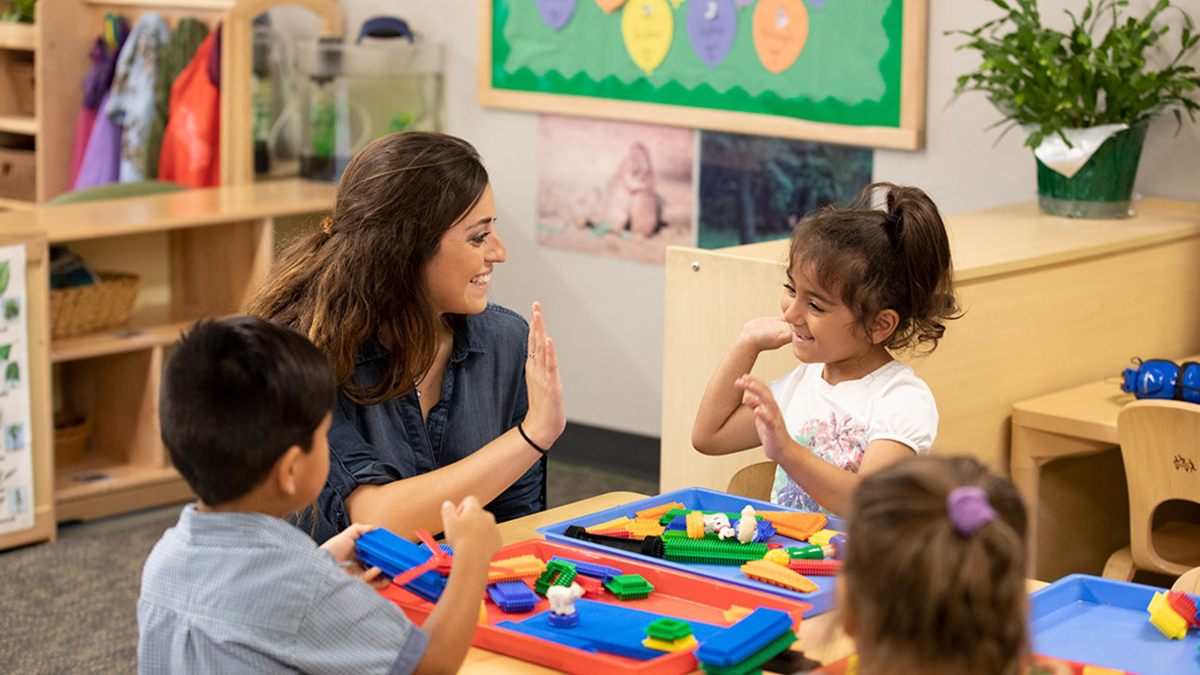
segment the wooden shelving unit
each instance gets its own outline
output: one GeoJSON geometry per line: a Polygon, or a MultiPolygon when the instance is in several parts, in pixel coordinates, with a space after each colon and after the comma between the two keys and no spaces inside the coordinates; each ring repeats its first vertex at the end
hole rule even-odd
{"type": "MultiPolygon", "coordinates": [[[[112,11],[126,17],[132,26],[143,13],[156,12],[172,26],[183,17],[196,18],[213,28],[223,24],[221,63],[221,185],[248,184],[255,180],[253,165],[251,64],[253,44],[252,20],[275,6],[298,6],[311,11],[319,17],[322,36],[341,36],[342,12],[335,0],[39,0],[36,7],[36,24],[0,24],[0,147],[12,147],[12,140],[26,146],[31,139],[36,155],[36,190],[29,200],[0,199],[0,212],[50,200],[69,190],[71,154],[76,120],[82,97],[80,82],[91,66],[89,55],[94,38],[100,33],[104,16],[112,11]],[[33,60],[36,84],[36,115],[20,114],[15,110],[15,90],[7,65],[13,60],[33,60]]],[[[0,0],[0,10],[7,6],[7,0],[0,0]]]]}
{"type": "Polygon", "coordinates": [[[28,24],[0,23],[0,49],[30,51],[35,51],[37,44],[37,32],[34,25],[28,24]]]}
{"type": "MultiPolygon", "coordinates": [[[[274,227],[277,218],[325,213],[332,205],[335,186],[292,179],[163,195],[52,207],[0,214],[0,246],[26,240],[32,261],[27,272],[30,323],[44,336],[30,352],[32,406],[41,415],[31,434],[36,476],[48,476],[43,487],[35,486],[35,506],[45,490],[48,531],[42,529],[40,539],[53,536],[54,522],[95,518],[190,498],[190,491],[171,464],[161,441],[157,415],[161,367],[178,335],[199,318],[214,318],[237,313],[248,293],[269,270],[275,247],[274,227]],[[151,234],[167,238],[164,254],[169,264],[167,302],[140,307],[128,324],[114,330],[63,339],[50,339],[46,261],[50,244],[113,241],[120,251],[126,242],[151,234]],[[55,467],[51,414],[55,409],[89,418],[93,428],[83,460],[55,467]]],[[[0,537],[0,549],[26,542],[11,537],[0,537]]]]}

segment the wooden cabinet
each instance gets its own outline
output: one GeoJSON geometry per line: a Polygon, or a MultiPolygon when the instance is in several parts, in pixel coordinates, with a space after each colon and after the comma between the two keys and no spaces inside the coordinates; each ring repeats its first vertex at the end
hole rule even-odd
{"type": "MultiPolygon", "coordinates": [[[[29,208],[36,199],[35,147],[39,129],[36,101],[31,85],[39,36],[34,24],[0,23],[0,209],[29,208]]],[[[8,3],[0,0],[0,12],[7,9],[8,3]]]]}
{"type": "MultiPolygon", "coordinates": [[[[160,438],[157,414],[161,367],[179,333],[197,319],[235,314],[249,291],[269,270],[275,245],[275,226],[277,218],[325,213],[333,203],[334,185],[288,180],[136,198],[36,209],[0,215],[0,245],[28,241],[31,334],[31,393],[35,419],[32,440],[35,462],[35,508],[41,508],[49,527],[33,540],[53,535],[53,522],[94,518],[189,498],[190,491],[170,462],[160,438]],[[46,264],[49,246],[67,242],[93,264],[139,273],[146,281],[131,322],[116,330],[63,339],[50,339],[46,264]],[[80,461],[55,467],[51,419],[53,410],[85,415],[93,427],[86,452],[80,461]]],[[[0,538],[0,548],[25,543],[17,534],[0,538]]]]}
{"type": "MultiPolygon", "coordinates": [[[[1169,357],[1200,352],[1200,325],[1190,308],[1200,305],[1200,277],[1194,269],[1200,256],[1200,204],[1148,199],[1137,204],[1139,216],[1124,220],[1091,221],[1056,218],[1040,213],[1034,202],[946,216],[955,267],[955,285],[966,315],[948,325],[945,338],[932,355],[905,359],[932,388],[940,413],[939,433],[933,452],[974,455],[1001,473],[1007,472],[1012,405],[1018,401],[1120,373],[1132,357],[1169,357]]],[[[753,317],[779,314],[788,242],[778,241],[709,251],[671,246],[667,251],[662,443],[660,490],[697,486],[722,489],[739,468],[764,459],[761,449],[719,457],[702,456],[690,446],[691,430],[706,382],[743,323],[753,317]]],[[[796,366],[787,348],[761,356],[753,372],[769,382],[796,366]]],[[[1086,485],[1061,489],[1085,490],[1101,499],[1106,482],[1090,479],[1086,485]]]]}
{"type": "Polygon", "coordinates": [[[254,181],[252,122],[252,20],[274,6],[291,5],[311,10],[320,18],[322,36],[341,36],[342,16],[339,5],[330,0],[38,0],[36,24],[0,24],[0,210],[26,209],[69,191],[72,144],[82,97],[81,82],[91,65],[89,55],[94,39],[101,33],[104,15],[114,12],[134,23],[143,13],[156,12],[172,26],[184,16],[199,19],[213,28],[223,24],[221,60],[221,185],[244,184],[254,181]],[[22,172],[22,195],[4,194],[5,165],[22,172]],[[21,74],[32,72],[36,83],[32,113],[22,103],[21,74]]]}

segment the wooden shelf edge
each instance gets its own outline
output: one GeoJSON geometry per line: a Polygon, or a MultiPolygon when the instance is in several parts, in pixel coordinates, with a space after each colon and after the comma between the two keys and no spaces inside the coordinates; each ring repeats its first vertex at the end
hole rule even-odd
{"type": "Polygon", "coordinates": [[[35,24],[0,23],[0,49],[27,51],[35,51],[37,46],[37,32],[35,24]]]}
{"type": "Polygon", "coordinates": [[[191,9],[198,9],[221,10],[227,9],[235,5],[238,0],[85,0],[86,4],[111,7],[150,8],[191,9]]]}
{"type": "Polygon", "coordinates": [[[0,116],[0,132],[7,132],[21,135],[34,136],[38,135],[38,121],[35,116],[17,115],[9,115],[5,116],[0,116]]]}
{"type": "Polygon", "coordinates": [[[30,210],[37,207],[37,203],[32,201],[27,201],[0,197],[0,209],[11,210],[30,210]]]}
{"type": "Polygon", "coordinates": [[[216,314],[192,308],[173,311],[168,306],[154,305],[139,308],[127,324],[114,329],[67,338],[53,338],[50,347],[50,363],[62,363],[98,357],[134,352],[174,344],[183,332],[201,318],[221,319],[236,315],[236,313],[216,314]]]}
{"type": "Polygon", "coordinates": [[[90,459],[80,464],[63,467],[55,470],[55,486],[54,499],[57,506],[65,503],[147,487],[179,480],[181,476],[173,466],[155,466],[128,464],[120,464],[114,461],[101,459],[90,459]],[[105,478],[87,482],[76,482],[75,477],[87,474],[104,474],[105,478]]]}

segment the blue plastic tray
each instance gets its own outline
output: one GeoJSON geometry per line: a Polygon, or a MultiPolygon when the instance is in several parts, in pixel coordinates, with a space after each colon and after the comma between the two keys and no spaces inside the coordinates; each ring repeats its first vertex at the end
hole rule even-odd
{"type": "MultiPolygon", "coordinates": [[[[641,560],[672,569],[721,580],[728,583],[803,601],[813,606],[803,617],[811,617],[830,609],[835,601],[835,577],[813,576],[807,577],[819,586],[818,590],[811,593],[800,593],[745,577],[738,566],[674,562],[616,549],[567,537],[563,534],[569,525],[588,527],[621,517],[634,517],[636,512],[669,502],[679,502],[689,509],[711,511],[738,512],[749,503],[757,510],[800,511],[771,503],[701,488],[687,488],[645,499],[537,529],[548,540],[641,560]]],[[[787,546],[798,545],[797,540],[777,534],[769,539],[767,543],[779,543],[787,546]]],[[[844,524],[838,519],[830,516],[827,528],[844,532],[844,524]]]]}
{"type": "Polygon", "coordinates": [[[1031,594],[1031,634],[1035,653],[1053,657],[1146,675],[1172,674],[1177,675],[1200,673],[1200,634],[1193,628],[1183,640],[1170,640],[1149,622],[1147,607],[1154,594],[1165,589],[1075,573],[1031,594]]]}

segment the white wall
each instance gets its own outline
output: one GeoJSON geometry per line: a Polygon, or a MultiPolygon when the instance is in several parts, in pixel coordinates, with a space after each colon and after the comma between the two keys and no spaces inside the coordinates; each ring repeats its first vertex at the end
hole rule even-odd
{"type": "MultiPolygon", "coordinates": [[[[524,312],[535,298],[543,303],[549,327],[558,347],[571,421],[652,436],[660,434],[663,342],[664,268],[537,247],[535,225],[537,115],[481,108],[476,101],[478,34],[477,0],[342,0],[349,33],[355,34],[363,19],[380,14],[402,16],[418,31],[447,42],[445,130],[475,143],[488,165],[496,196],[500,232],[509,250],[509,260],[495,274],[493,300],[524,312]]],[[[874,179],[918,185],[926,189],[947,214],[1036,198],[1034,160],[1016,131],[996,145],[997,132],[984,132],[999,116],[982,95],[967,95],[947,108],[956,78],[979,62],[976,54],[954,51],[962,39],[942,34],[948,29],[973,28],[997,14],[986,0],[930,0],[926,149],[915,152],[876,150],[874,179]]],[[[1176,137],[1173,117],[1157,120],[1150,130],[1136,188],[1143,195],[1200,201],[1200,126],[1187,123],[1176,137]]],[[[301,14],[277,11],[274,18],[296,32],[312,32],[316,26],[301,14]]],[[[1081,8],[1084,0],[1041,0],[1043,16],[1058,16],[1064,7],[1081,8]]],[[[1200,0],[1175,0],[1180,5],[1200,22],[1200,0]]],[[[1152,0],[1132,0],[1135,8],[1147,7],[1152,0]]],[[[1200,67],[1200,57],[1192,55],[1190,62],[1200,67]]],[[[1178,41],[1176,30],[1169,43],[1178,41]]]]}

